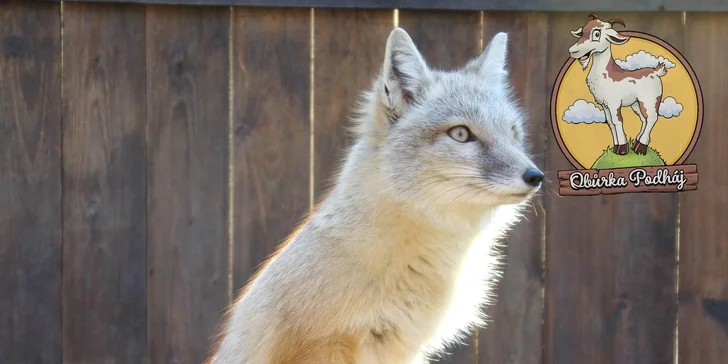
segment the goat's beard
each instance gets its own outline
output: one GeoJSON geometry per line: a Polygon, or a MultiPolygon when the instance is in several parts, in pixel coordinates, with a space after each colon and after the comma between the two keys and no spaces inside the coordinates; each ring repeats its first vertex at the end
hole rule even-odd
{"type": "Polygon", "coordinates": [[[584,60],[578,59],[578,61],[582,67],[583,71],[584,70],[587,68],[592,57],[590,56],[584,60]]]}

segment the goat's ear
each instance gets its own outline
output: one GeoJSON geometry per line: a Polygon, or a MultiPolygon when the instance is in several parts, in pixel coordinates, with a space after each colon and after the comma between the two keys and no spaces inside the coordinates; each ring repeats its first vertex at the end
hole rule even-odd
{"type": "Polygon", "coordinates": [[[481,54],[475,59],[471,61],[466,65],[465,70],[474,71],[486,77],[494,77],[498,82],[507,79],[508,73],[506,66],[507,62],[507,55],[508,35],[504,32],[500,32],[493,37],[481,54]]]}
{"type": "Polygon", "coordinates": [[[630,36],[625,36],[621,34],[617,31],[613,29],[607,29],[605,33],[606,33],[606,37],[609,42],[614,44],[621,45],[625,43],[629,40],[630,36]]]}
{"type": "Polygon", "coordinates": [[[572,30],[571,33],[575,38],[580,38],[583,34],[583,29],[581,26],[580,28],[576,30],[572,30]]]}
{"type": "Polygon", "coordinates": [[[411,105],[417,101],[428,78],[429,70],[423,58],[408,33],[401,28],[397,27],[390,34],[387,40],[384,60],[382,68],[382,83],[379,90],[383,101],[390,113],[390,119],[393,121],[408,109],[411,105]]]}

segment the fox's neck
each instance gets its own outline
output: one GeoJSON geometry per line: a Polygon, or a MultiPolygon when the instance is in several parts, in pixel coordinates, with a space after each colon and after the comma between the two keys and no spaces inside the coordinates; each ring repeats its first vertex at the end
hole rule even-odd
{"type": "Polygon", "coordinates": [[[376,254],[387,252],[406,246],[412,254],[418,249],[438,250],[447,255],[454,265],[458,265],[472,247],[479,239],[494,240],[499,233],[500,226],[492,226],[500,208],[483,208],[479,213],[467,214],[459,214],[441,211],[424,211],[391,195],[392,191],[388,190],[377,165],[376,152],[363,143],[355,145],[338,179],[337,184],[312,218],[312,222],[323,228],[330,229],[341,240],[370,247],[369,252],[376,254]],[[414,250],[410,249],[413,244],[418,247],[414,250]],[[378,247],[377,244],[384,244],[384,247],[378,247]]]}

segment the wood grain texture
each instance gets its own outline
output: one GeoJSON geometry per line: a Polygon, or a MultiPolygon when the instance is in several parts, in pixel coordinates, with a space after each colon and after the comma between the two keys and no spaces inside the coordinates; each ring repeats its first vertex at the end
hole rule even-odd
{"type": "MultiPolygon", "coordinates": [[[[489,317],[489,325],[478,332],[478,359],[481,364],[502,363],[541,364],[542,342],[543,275],[542,264],[542,237],[545,219],[542,203],[542,196],[538,196],[524,212],[524,219],[509,233],[503,250],[505,267],[503,276],[494,292],[496,301],[494,305],[484,310],[489,317]]],[[[531,145],[530,151],[537,166],[546,170],[546,124],[548,120],[548,101],[546,97],[551,86],[547,81],[545,57],[547,50],[547,15],[542,13],[499,12],[495,13],[485,12],[483,18],[483,35],[484,47],[497,32],[507,32],[509,36],[508,61],[511,82],[522,105],[528,113],[527,130],[531,145]]]]}
{"type": "Polygon", "coordinates": [[[147,343],[149,363],[201,363],[206,357],[210,343],[229,298],[228,169],[229,59],[229,8],[147,7],[146,39],[147,49],[148,190],[148,272],[147,278],[148,314],[147,343]]]}
{"type": "Polygon", "coordinates": [[[29,4],[18,1],[0,4],[0,359],[4,363],[60,363],[61,359],[61,166],[60,68],[60,27],[59,6],[55,4],[29,4]]]}
{"type": "Polygon", "coordinates": [[[467,12],[454,11],[450,12],[418,11],[399,11],[399,25],[407,31],[431,68],[442,69],[452,69],[464,66],[467,61],[480,53],[481,28],[480,23],[480,12],[473,11],[467,12]]]}
{"type": "Polygon", "coordinates": [[[75,363],[139,363],[144,360],[146,348],[146,235],[145,90],[144,7],[136,5],[97,5],[69,4],[64,7],[64,49],[63,216],[63,361],[75,363]]]}
{"type": "Polygon", "coordinates": [[[728,112],[728,74],[725,70],[725,60],[728,56],[728,52],[725,48],[725,36],[728,32],[728,14],[690,14],[686,16],[687,28],[685,45],[681,50],[693,68],[700,82],[704,99],[704,114],[703,129],[695,149],[687,161],[698,165],[700,181],[698,190],[681,196],[680,227],[678,358],[680,364],[723,363],[728,356],[728,237],[725,219],[728,215],[728,169],[728,145],[725,141],[728,137],[728,127],[725,123],[725,116],[728,112]]]}
{"type": "MultiPolygon", "coordinates": [[[[430,68],[448,70],[463,67],[466,62],[480,53],[481,28],[479,12],[442,12],[420,11],[399,11],[399,25],[408,32],[430,68]]],[[[456,363],[461,364],[477,362],[478,344],[478,338],[475,330],[463,343],[450,349],[448,355],[441,358],[437,363],[456,363]]]]}
{"type": "Polygon", "coordinates": [[[310,11],[301,9],[287,10],[240,9],[234,9],[234,138],[234,243],[234,287],[237,291],[244,286],[258,267],[293,230],[309,208],[310,129],[309,120],[310,28],[310,11]]]}
{"type": "Polygon", "coordinates": [[[335,175],[344,159],[347,148],[354,142],[346,129],[352,125],[351,120],[353,110],[361,93],[371,87],[384,59],[386,40],[393,27],[393,11],[357,11],[319,9],[315,10],[315,33],[314,116],[314,194],[318,202],[335,181],[335,175]]]}
{"type": "MultiPolygon", "coordinates": [[[[527,11],[583,11],[587,12],[598,11],[716,11],[728,11],[728,4],[723,0],[703,0],[692,2],[685,2],[681,0],[614,0],[610,1],[590,0],[512,0],[506,1],[484,0],[333,0],[183,0],[65,0],[69,2],[108,2],[147,3],[201,5],[231,5],[257,7],[351,8],[368,9],[393,9],[466,10],[527,11]]],[[[58,2],[59,0],[43,0],[58,2]]]]}
{"type": "MultiPolygon", "coordinates": [[[[672,363],[674,358],[674,329],[676,313],[675,273],[677,194],[636,194],[626,195],[561,197],[557,195],[558,181],[555,171],[572,169],[553,138],[549,138],[548,157],[547,212],[546,258],[545,364],[605,363],[635,364],[652,363],[672,363]]],[[[567,49],[575,41],[569,31],[582,26],[588,19],[586,14],[549,14],[549,35],[548,66],[549,82],[553,83],[568,54],[567,49]]],[[[629,30],[639,30],[658,35],[679,49],[683,44],[680,14],[623,14],[599,13],[600,18],[623,18],[629,30]]]]}

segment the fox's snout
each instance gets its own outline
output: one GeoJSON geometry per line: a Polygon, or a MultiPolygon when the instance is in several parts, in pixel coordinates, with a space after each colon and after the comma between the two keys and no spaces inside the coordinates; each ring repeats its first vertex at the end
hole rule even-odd
{"type": "Polygon", "coordinates": [[[534,187],[539,187],[542,182],[544,178],[544,173],[540,169],[536,168],[528,168],[522,177],[524,182],[528,185],[534,187]]]}

